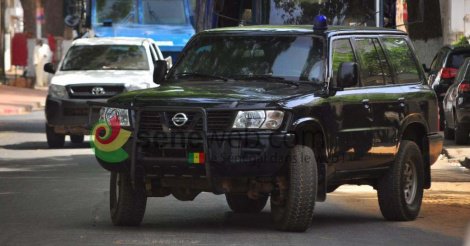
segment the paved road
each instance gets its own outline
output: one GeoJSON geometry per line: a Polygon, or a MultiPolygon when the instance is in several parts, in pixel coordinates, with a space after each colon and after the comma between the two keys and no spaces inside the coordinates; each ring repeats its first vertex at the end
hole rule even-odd
{"type": "MultiPolygon", "coordinates": [[[[147,245],[159,244],[170,245],[378,245],[461,245],[466,224],[470,219],[469,203],[460,204],[454,199],[456,195],[469,197],[470,189],[466,182],[453,183],[445,182],[438,183],[437,188],[426,193],[429,200],[424,202],[422,215],[416,222],[393,223],[384,221],[380,215],[374,191],[368,188],[345,187],[332,194],[326,202],[318,204],[312,228],[305,233],[287,233],[275,231],[271,225],[268,206],[262,213],[254,215],[243,215],[231,213],[222,196],[203,193],[193,202],[181,202],[171,197],[149,199],[147,210],[142,226],[135,228],[112,227],[109,216],[108,185],[109,174],[98,166],[87,143],[80,146],[68,145],[61,150],[48,149],[43,131],[44,121],[42,111],[28,115],[9,117],[0,117],[0,245],[147,245]]],[[[450,173],[443,168],[443,175],[459,172],[465,178],[468,173],[462,169],[452,169],[450,173]]]]}

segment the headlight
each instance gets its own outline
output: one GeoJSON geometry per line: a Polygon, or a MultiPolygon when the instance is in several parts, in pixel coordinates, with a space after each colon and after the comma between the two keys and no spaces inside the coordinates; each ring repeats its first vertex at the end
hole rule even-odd
{"type": "Polygon", "coordinates": [[[284,115],[284,111],[274,110],[256,110],[252,111],[239,111],[235,119],[233,126],[234,129],[273,129],[277,129],[281,126],[283,119],[284,115]]]}
{"type": "Polygon", "coordinates": [[[49,94],[54,97],[61,98],[66,98],[67,96],[67,92],[65,86],[58,85],[52,84],[51,84],[49,88],[49,94]]]}
{"type": "Polygon", "coordinates": [[[144,82],[142,83],[131,83],[125,84],[126,91],[131,91],[145,89],[150,88],[150,83],[144,82]]]}
{"type": "Polygon", "coordinates": [[[114,108],[103,107],[100,111],[100,120],[106,120],[107,123],[111,125],[116,119],[119,120],[120,127],[121,126],[130,126],[129,114],[129,110],[128,109],[114,108]]]}

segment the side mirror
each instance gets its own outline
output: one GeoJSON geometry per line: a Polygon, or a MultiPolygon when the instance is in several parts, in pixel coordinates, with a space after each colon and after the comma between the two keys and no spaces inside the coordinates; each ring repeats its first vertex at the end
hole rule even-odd
{"type": "Polygon", "coordinates": [[[343,62],[342,64],[341,62],[339,69],[338,68],[337,83],[337,87],[341,89],[355,86],[358,82],[358,66],[356,62],[343,62]]]}
{"type": "Polygon", "coordinates": [[[171,68],[173,64],[172,58],[173,57],[169,56],[164,59],[167,63],[167,67],[170,68],[171,68]]]}
{"type": "Polygon", "coordinates": [[[422,66],[425,72],[428,73],[430,72],[430,68],[427,67],[426,64],[423,63],[422,66]]]}
{"type": "Polygon", "coordinates": [[[159,83],[164,80],[166,74],[168,69],[167,61],[165,60],[159,60],[155,62],[154,66],[153,79],[154,83],[159,83]]]}
{"type": "Polygon", "coordinates": [[[46,63],[43,68],[44,71],[48,73],[55,74],[55,72],[56,72],[52,63],[46,63]]]}

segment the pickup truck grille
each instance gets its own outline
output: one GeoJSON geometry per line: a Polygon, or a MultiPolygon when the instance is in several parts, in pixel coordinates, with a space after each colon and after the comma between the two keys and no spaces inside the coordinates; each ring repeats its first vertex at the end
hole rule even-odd
{"type": "Polygon", "coordinates": [[[123,85],[71,85],[67,87],[67,91],[71,99],[72,98],[80,99],[101,98],[108,98],[114,96],[123,92],[125,88],[123,85]]]}
{"type": "MultiPolygon", "coordinates": [[[[175,126],[171,120],[176,113],[174,112],[166,112],[144,111],[141,114],[139,128],[139,132],[146,132],[150,131],[161,132],[167,129],[171,129],[172,132],[199,132],[203,130],[203,123],[202,114],[195,112],[184,112],[189,120],[184,125],[179,127],[175,126]]],[[[207,113],[208,132],[226,131],[230,129],[234,119],[234,111],[213,111],[207,113]]]]}

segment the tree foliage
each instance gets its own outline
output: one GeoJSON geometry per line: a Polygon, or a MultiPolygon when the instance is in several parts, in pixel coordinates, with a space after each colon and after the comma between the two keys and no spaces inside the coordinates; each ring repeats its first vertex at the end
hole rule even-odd
{"type": "Polygon", "coordinates": [[[468,41],[467,37],[465,37],[464,35],[462,36],[457,40],[453,43],[452,44],[452,45],[457,46],[464,46],[469,45],[469,41],[468,41]]]}

